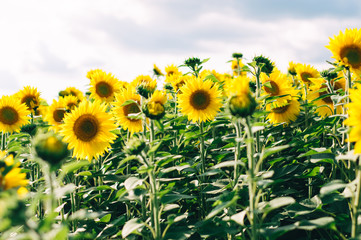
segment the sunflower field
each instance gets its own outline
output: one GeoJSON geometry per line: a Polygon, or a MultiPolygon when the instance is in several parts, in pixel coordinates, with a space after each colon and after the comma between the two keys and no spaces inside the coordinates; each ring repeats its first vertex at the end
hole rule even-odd
{"type": "Polygon", "coordinates": [[[130,83],[118,80],[113,74],[97,69],[88,71],[89,87],[85,93],[73,87],[59,90],[59,96],[49,104],[44,100],[35,86],[26,86],[13,95],[0,97],[0,119],[1,141],[0,164],[0,239],[225,239],[270,239],[361,239],[361,160],[361,29],[347,29],[330,38],[328,47],[334,59],[324,59],[330,64],[328,69],[319,70],[308,64],[289,62],[288,72],[281,72],[272,60],[262,55],[246,61],[241,53],[233,53],[228,73],[203,68],[208,59],[190,58],[181,63],[168,65],[163,71],[154,64],[153,75],[140,75],[130,83]]]}

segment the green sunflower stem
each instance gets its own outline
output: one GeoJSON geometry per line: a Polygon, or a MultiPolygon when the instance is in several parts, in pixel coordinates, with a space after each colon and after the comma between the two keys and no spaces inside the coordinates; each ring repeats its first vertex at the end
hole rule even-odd
{"type": "Polygon", "coordinates": [[[201,207],[202,211],[202,216],[203,218],[206,216],[207,208],[206,203],[205,196],[203,192],[203,184],[204,184],[206,180],[204,174],[206,171],[205,151],[204,136],[204,127],[203,122],[200,122],[199,126],[200,130],[200,138],[199,136],[200,144],[200,150],[201,164],[201,168],[200,187],[201,207]]]}
{"type": "Polygon", "coordinates": [[[2,151],[5,150],[4,139],[4,131],[2,131],[1,145],[1,149],[2,151]]]}
{"type": "Polygon", "coordinates": [[[257,240],[258,238],[258,218],[256,213],[257,205],[256,191],[257,191],[256,187],[257,187],[255,178],[256,174],[254,152],[254,139],[252,131],[252,127],[248,116],[245,120],[245,128],[247,136],[246,143],[247,148],[248,168],[248,177],[249,199],[249,211],[250,215],[249,219],[251,226],[251,239],[253,240],[257,240]]]}
{"type": "MultiPolygon", "coordinates": [[[[152,225],[154,229],[154,239],[157,240],[161,239],[162,233],[161,235],[160,218],[160,209],[158,195],[158,191],[156,179],[156,165],[154,162],[154,153],[151,153],[149,157],[150,159],[150,164],[152,167],[148,172],[149,179],[150,183],[150,191],[151,211],[151,215],[152,215],[151,219],[153,220],[152,225]]],[[[155,140],[154,124],[153,120],[150,120],[150,146],[153,146],[154,138],[155,140]]]]}
{"type": "Polygon", "coordinates": [[[236,141],[235,152],[234,171],[234,181],[233,185],[234,189],[237,189],[238,185],[239,173],[238,161],[240,160],[240,151],[241,141],[240,143],[241,135],[241,130],[240,119],[237,118],[235,122],[234,123],[236,131],[236,141]]]}
{"type": "MultiPolygon", "coordinates": [[[[304,88],[305,104],[305,128],[306,132],[309,126],[309,122],[308,117],[309,117],[308,101],[307,96],[308,98],[308,93],[307,84],[304,84],[304,88]]],[[[312,197],[312,179],[310,178],[308,178],[308,199],[311,199],[312,197]]],[[[307,157],[308,164],[312,164],[311,163],[310,157],[307,157]]],[[[305,138],[305,143],[307,143],[307,138],[305,138]]]]}
{"type": "Polygon", "coordinates": [[[356,191],[355,195],[353,199],[354,199],[352,207],[352,213],[351,218],[352,222],[351,233],[351,238],[353,238],[353,239],[357,237],[359,233],[358,228],[358,220],[360,203],[361,185],[361,171],[360,158],[358,158],[356,169],[356,182],[357,186],[356,187],[356,191]]]}

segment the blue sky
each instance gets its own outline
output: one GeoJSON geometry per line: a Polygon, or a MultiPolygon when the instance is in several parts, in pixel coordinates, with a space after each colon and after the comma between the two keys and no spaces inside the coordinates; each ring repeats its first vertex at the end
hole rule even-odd
{"type": "Polygon", "coordinates": [[[359,28],[361,24],[361,2],[354,0],[301,0],[249,0],[245,1],[239,0],[154,0],[150,1],[128,0],[82,0],[44,1],[21,0],[17,1],[1,1],[0,6],[0,25],[2,32],[0,48],[0,95],[13,94],[26,85],[37,87],[41,94],[48,102],[57,96],[57,92],[71,85],[85,91],[89,82],[85,75],[91,69],[100,68],[115,75],[119,80],[130,81],[139,75],[151,74],[153,64],[157,64],[163,71],[166,66],[171,64],[180,65],[188,57],[210,58],[205,67],[222,73],[231,71],[229,61],[233,52],[243,52],[246,61],[250,61],[254,56],[262,54],[274,61],[279,69],[286,71],[289,61],[311,64],[321,70],[328,67],[326,60],[331,60],[331,53],[325,46],[333,36],[347,28],[359,28]]]}

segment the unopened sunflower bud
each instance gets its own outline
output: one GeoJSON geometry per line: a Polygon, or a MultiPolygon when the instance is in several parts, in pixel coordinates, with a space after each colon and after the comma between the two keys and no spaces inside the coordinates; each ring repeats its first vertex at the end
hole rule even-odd
{"type": "Polygon", "coordinates": [[[145,83],[141,83],[143,84],[138,85],[136,89],[137,93],[147,99],[150,97],[155,90],[156,89],[151,87],[145,83]]]}
{"type": "Polygon", "coordinates": [[[268,74],[272,73],[274,67],[272,63],[268,58],[264,57],[261,55],[262,56],[257,56],[253,58],[253,61],[257,63],[256,64],[261,70],[261,72],[268,74]]]}
{"type": "Polygon", "coordinates": [[[249,94],[244,94],[240,95],[237,95],[230,98],[228,102],[228,107],[230,111],[231,114],[236,117],[240,117],[244,118],[248,116],[252,115],[256,108],[257,104],[254,98],[249,94]]]}
{"type": "Polygon", "coordinates": [[[36,132],[37,126],[36,124],[32,123],[24,125],[21,128],[21,132],[25,132],[32,136],[34,136],[36,132]]]}
{"type": "Polygon", "coordinates": [[[147,118],[158,120],[165,116],[165,110],[164,105],[158,102],[155,102],[151,101],[147,103],[143,109],[143,111],[147,118]]]}
{"type": "Polygon", "coordinates": [[[232,56],[234,58],[239,59],[243,57],[243,54],[241,53],[233,53],[232,56]]]}
{"type": "Polygon", "coordinates": [[[47,162],[52,166],[58,166],[62,160],[66,158],[68,156],[69,152],[67,148],[67,146],[60,138],[60,137],[50,132],[50,133],[45,134],[41,133],[35,137],[34,142],[35,150],[38,156],[42,159],[47,162]]]}
{"type": "Polygon", "coordinates": [[[146,145],[145,146],[145,141],[137,137],[132,137],[128,142],[125,147],[125,152],[130,155],[136,155],[140,154],[143,149],[144,149],[146,145]]]}

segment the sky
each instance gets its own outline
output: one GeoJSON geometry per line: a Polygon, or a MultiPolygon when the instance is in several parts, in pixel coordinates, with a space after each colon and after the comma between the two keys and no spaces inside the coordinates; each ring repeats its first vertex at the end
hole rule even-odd
{"type": "Polygon", "coordinates": [[[231,72],[229,60],[234,52],[244,53],[244,62],[250,62],[254,56],[263,55],[273,61],[280,70],[286,71],[290,61],[314,65],[319,71],[331,67],[326,61],[332,61],[331,52],[325,47],[331,38],[348,28],[361,28],[361,1],[357,0],[199,0],[67,0],[58,1],[37,0],[0,1],[0,95],[12,95],[26,86],[36,87],[41,93],[41,97],[51,103],[51,99],[56,98],[59,91],[71,86],[76,87],[83,91],[88,89],[89,81],[85,76],[90,69],[101,69],[112,74],[120,80],[130,82],[139,75],[151,75],[154,63],[164,72],[165,67],[172,64],[180,66],[188,57],[211,58],[203,67],[222,73],[231,72]]]}

